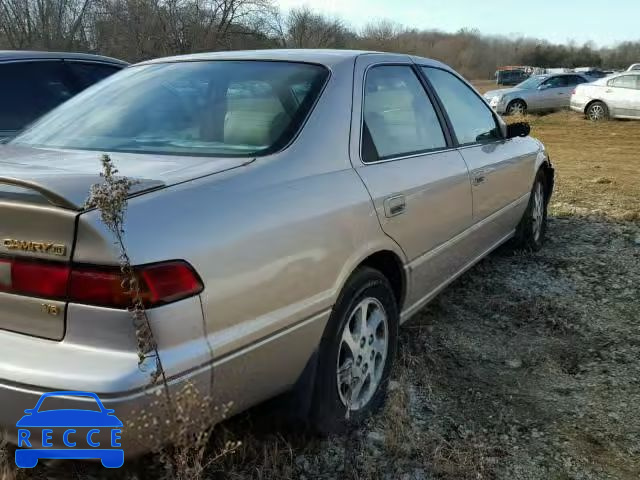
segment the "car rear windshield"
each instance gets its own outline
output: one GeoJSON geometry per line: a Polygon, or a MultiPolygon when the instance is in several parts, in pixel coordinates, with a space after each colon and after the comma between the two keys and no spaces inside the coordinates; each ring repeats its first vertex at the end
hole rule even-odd
{"type": "Polygon", "coordinates": [[[260,61],[193,61],[144,65],[128,68],[82,93],[44,117],[12,142],[43,147],[121,152],[211,156],[254,156],[268,154],[283,148],[297,132],[316,100],[328,75],[328,70],[321,66],[303,63],[260,61]]]}

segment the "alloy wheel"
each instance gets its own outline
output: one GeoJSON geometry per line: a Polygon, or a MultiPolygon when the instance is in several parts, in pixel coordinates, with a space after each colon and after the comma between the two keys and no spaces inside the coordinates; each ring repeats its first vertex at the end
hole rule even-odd
{"type": "Polygon", "coordinates": [[[589,109],[589,116],[590,120],[595,121],[603,120],[605,118],[606,114],[605,110],[603,106],[599,104],[594,104],[596,105],[592,105],[589,109]]]}
{"type": "Polygon", "coordinates": [[[517,101],[510,105],[509,110],[509,114],[512,115],[524,115],[525,111],[525,107],[523,103],[518,101],[517,101]]]}
{"type": "Polygon", "coordinates": [[[382,380],[389,346],[389,332],[388,317],[382,305],[376,298],[368,297],[359,302],[350,314],[343,331],[338,351],[337,368],[337,383],[340,400],[351,411],[356,411],[365,407],[374,395],[382,380]]]}

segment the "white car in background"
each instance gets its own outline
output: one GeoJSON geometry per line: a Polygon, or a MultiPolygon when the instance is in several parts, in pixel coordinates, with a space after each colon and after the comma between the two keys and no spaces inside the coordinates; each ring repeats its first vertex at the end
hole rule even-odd
{"type": "Polygon", "coordinates": [[[577,86],[572,95],[570,105],[572,110],[583,113],[591,120],[598,121],[610,118],[640,119],[640,71],[628,71],[623,73],[604,78],[594,82],[577,86]]]}
{"type": "Polygon", "coordinates": [[[628,69],[627,71],[640,71],[640,63],[635,63],[637,64],[632,64],[628,69]]]}

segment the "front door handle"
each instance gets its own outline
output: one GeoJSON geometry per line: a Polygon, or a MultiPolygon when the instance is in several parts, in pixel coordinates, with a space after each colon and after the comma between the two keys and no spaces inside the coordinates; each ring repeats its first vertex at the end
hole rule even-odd
{"type": "Polygon", "coordinates": [[[388,219],[389,218],[402,214],[406,211],[406,200],[404,195],[395,195],[385,199],[383,203],[384,207],[385,215],[388,219]]]}
{"type": "Polygon", "coordinates": [[[473,178],[473,185],[476,186],[481,184],[485,182],[486,180],[486,176],[484,175],[478,175],[473,178]]]}
{"type": "Polygon", "coordinates": [[[487,167],[483,168],[480,168],[471,173],[473,174],[472,181],[473,186],[477,186],[483,183],[487,180],[487,174],[489,174],[492,170],[491,168],[487,167]]]}

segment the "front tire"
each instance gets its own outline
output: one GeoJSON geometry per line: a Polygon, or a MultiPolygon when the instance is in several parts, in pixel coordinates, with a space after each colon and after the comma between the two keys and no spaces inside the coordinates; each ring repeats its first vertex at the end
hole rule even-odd
{"type": "Polygon", "coordinates": [[[511,116],[512,115],[525,115],[527,111],[527,106],[524,101],[520,100],[512,100],[508,105],[506,111],[507,115],[511,116]]]}
{"type": "Polygon", "coordinates": [[[527,208],[521,220],[516,229],[515,242],[516,248],[526,250],[537,251],[541,249],[543,245],[547,227],[547,213],[548,199],[544,172],[540,169],[536,176],[529,200],[527,208]]]}
{"type": "Polygon", "coordinates": [[[347,282],[335,305],[321,342],[311,415],[311,421],[316,430],[323,434],[341,433],[351,426],[357,426],[384,404],[389,377],[396,353],[399,319],[397,302],[388,279],[377,270],[363,266],[355,272],[347,282]]]}
{"type": "Polygon", "coordinates": [[[590,104],[586,111],[586,115],[589,120],[596,122],[606,120],[609,118],[609,113],[607,105],[600,101],[597,101],[590,104]]]}

